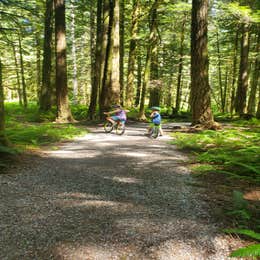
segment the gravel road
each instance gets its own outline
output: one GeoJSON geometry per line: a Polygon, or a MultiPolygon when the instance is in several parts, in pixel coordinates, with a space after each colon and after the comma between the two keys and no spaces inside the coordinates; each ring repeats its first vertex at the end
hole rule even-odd
{"type": "MultiPolygon", "coordinates": [[[[32,157],[29,161],[8,174],[0,175],[0,259],[71,259],[75,260],[86,259],[104,260],[109,259],[192,259],[214,259],[218,260],[227,259],[231,249],[239,246],[239,242],[222,233],[220,229],[222,225],[214,218],[211,208],[202,197],[207,195],[207,190],[192,177],[185,165],[186,157],[177,150],[174,145],[169,144],[170,138],[166,131],[166,135],[153,140],[144,136],[145,124],[128,124],[126,133],[121,137],[112,133],[106,135],[101,127],[90,127],[91,133],[74,141],[61,145],[58,150],[45,150],[41,155],[32,157]]],[[[164,125],[168,129],[173,125],[164,125]]]]}

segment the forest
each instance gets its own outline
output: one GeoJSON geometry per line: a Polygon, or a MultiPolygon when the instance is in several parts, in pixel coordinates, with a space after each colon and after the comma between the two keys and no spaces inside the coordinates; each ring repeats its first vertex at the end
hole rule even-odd
{"type": "MultiPolygon", "coordinates": [[[[159,107],[165,136],[155,142],[169,138],[166,150],[176,149],[176,153],[183,153],[189,157],[187,164],[195,179],[204,185],[215,186],[208,193],[210,198],[218,200],[221,210],[218,217],[223,220],[226,234],[240,234],[243,238],[250,237],[253,243],[244,242],[239,250],[235,245],[229,253],[235,257],[260,257],[260,245],[255,242],[260,240],[259,204],[260,198],[259,184],[260,180],[260,1],[255,0],[62,0],[0,0],[0,179],[12,172],[19,172],[19,167],[23,168],[23,161],[44,160],[40,153],[46,149],[58,150],[61,143],[73,142],[74,138],[89,136],[94,148],[99,143],[94,128],[102,125],[105,120],[104,112],[113,110],[113,106],[118,105],[127,110],[126,134],[118,141],[120,147],[137,146],[139,141],[131,136],[131,131],[139,131],[137,135],[142,135],[150,120],[151,107],[159,107]]],[[[132,151],[141,155],[145,151],[152,154],[145,138],[143,151],[132,151]]],[[[93,150],[93,161],[89,160],[89,165],[96,163],[94,154],[100,152],[98,146],[93,150]]],[[[35,256],[43,260],[46,256],[35,249],[35,256]]],[[[10,249],[4,256],[13,260],[10,249]]],[[[174,161],[169,161],[169,168],[177,167],[174,161]]],[[[101,140],[108,144],[110,140],[105,137],[101,140]]],[[[117,143],[116,139],[111,135],[111,142],[117,143]]],[[[159,158],[164,148],[160,148],[158,152],[159,158]]],[[[119,159],[127,158],[120,154],[119,159]]],[[[210,209],[215,206],[209,202],[210,209]]]]}

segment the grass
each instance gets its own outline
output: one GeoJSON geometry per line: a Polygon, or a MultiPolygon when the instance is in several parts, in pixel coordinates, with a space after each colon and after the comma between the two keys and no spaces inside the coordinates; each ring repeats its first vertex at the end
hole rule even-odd
{"type": "MultiPolygon", "coordinates": [[[[45,145],[50,145],[54,143],[71,139],[77,136],[83,135],[87,133],[87,129],[77,124],[57,124],[50,122],[55,119],[55,113],[54,109],[47,113],[39,113],[37,105],[34,103],[29,103],[27,110],[15,103],[5,103],[6,119],[6,129],[5,133],[13,146],[11,147],[6,147],[0,146],[0,155],[1,153],[0,167],[5,166],[4,157],[9,155],[13,155],[28,149],[38,149],[45,145]]],[[[77,120],[82,116],[83,106],[72,109],[75,113],[77,120]]]]}
{"type": "Polygon", "coordinates": [[[213,131],[209,130],[198,133],[173,133],[174,141],[172,142],[178,146],[178,147],[195,155],[194,159],[196,163],[200,163],[199,168],[194,170],[201,173],[213,171],[226,174],[234,178],[244,178],[255,182],[260,183],[260,124],[259,120],[254,120],[250,122],[246,121],[236,122],[236,126],[220,131],[213,131]]]}

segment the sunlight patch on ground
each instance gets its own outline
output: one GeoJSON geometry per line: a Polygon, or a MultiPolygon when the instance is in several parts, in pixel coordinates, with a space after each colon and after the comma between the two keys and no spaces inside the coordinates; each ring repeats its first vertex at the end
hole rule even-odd
{"type": "Polygon", "coordinates": [[[93,158],[101,155],[101,152],[90,150],[92,151],[86,150],[75,151],[67,150],[60,150],[56,151],[47,151],[48,154],[54,156],[54,157],[65,158],[69,159],[72,158],[93,158]]]}
{"type": "Polygon", "coordinates": [[[139,153],[135,152],[121,152],[117,154],[122,156],[123,155],[131,157],[147,157],[148,155],[148,154],[137,152],[139,153]]]}
{"type": "Polygon", "coordinates": [[[260,201],[260,189],[258,190],[253,190],[249,192],[248,192],[244,195],[244,199],[248,200],[259,201],[260,201]]]}
{"type": "Polygon", "coordinates": [[[112,179],[115,181],[123,183],[142,183],[142,181],[138,179],[134,178],[119,177],[113,177],[112,179]]]}

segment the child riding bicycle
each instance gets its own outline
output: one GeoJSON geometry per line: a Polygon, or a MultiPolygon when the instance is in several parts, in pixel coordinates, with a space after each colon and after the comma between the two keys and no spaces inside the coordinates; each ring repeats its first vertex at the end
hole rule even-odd
{"type": "Polygon", "coordinates": [[[119,105],[114,105],[111,107],[115,109],[113,111],[105,112],[103,113],[107,115],[106,120],[110,121],[114,126],[116,123],[117,122],[121,122],[119,123],[124,124],[126,122],[127,118],[126,113],[130,111],[126,110],[125,110],[119,105]],[[110,114],[115,114],[111,116],[110,115],[110,114]]]}
{"type": "Polygon", "coordinates": [[[154,126],[154,125],[159,126],[159,135],[163,136],[163,132],[161,126],[161,116],[159,112],[160,112],[160,108],[158,107],[152,107],[151,109],[152,111],[150,115],[150,117],[152,120],[152,122],[148,128],[148,134],[149,134],[154,126]]]}

